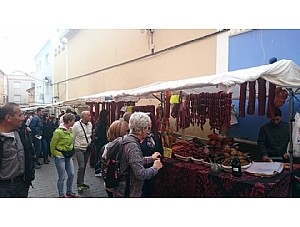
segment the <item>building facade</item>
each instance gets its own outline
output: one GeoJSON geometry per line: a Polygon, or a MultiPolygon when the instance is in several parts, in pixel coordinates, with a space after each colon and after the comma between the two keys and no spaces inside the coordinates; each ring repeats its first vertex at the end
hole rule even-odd
{"type": "Polygon", "coordinates": [[[7,99],[7,78],[5,74],[1,69],[0,72],[0,105],[4,105],[2,104],[6,103],[7,99]]]}
{"type": "Polygon", "coordinates": [[[217,70],[227,70],[226,63],[222,64],[217,53],[217,42],[220,46],[224,46],[227,40],[219,38],[225,33],[217,30],[211,30],[197,29],[193,30],[177,29],[142,29],[118,30],[88,29],[86,30],[69,30],[61,34],[59,38],[54,45],[54,96],[59,101],[67,100],[81,96],[94,94],[104,91],[134,88],[140,86],[145,85],[159,81],[163,81],[189,78],[195,76],[207,75],[216,73],[217,69],[217,62],[225,68],[217,70]]]}
{"type": "Polygon", "coordinates": [[[53,60],[52,41],[49,39],[42,48],[39,53],[38,53],[34,59],[36,67],[35,87],[34,91],[35,99],[35,105],[43,105],[52,104],[53,102],[53,88],[52,84],[53,80],[53,60]]]}
{"type": "Polygon", "coordinates": [[[24,72],[16,70],[7,75],[7,92],[8,96],[7,101],[10,102],[14,102],[18,104],[22,108],[28,108],[29,106],[28,92],[27,91],[29,88],[34,87],[34,73],[28,74],[24,72]]]}
{"type": "MultiPolygon", "coordinates": [[[[299,41],[300,37],[300,29],[254,29],[252,30],[245,30],[236,32],[232,32],[229,38],[228,63],[228,71],[231,71],[246,68],[267,64],[269,64],[269,60],[275,56],[278,60],[286,59],[291,60],[300,66],[300,45],[299,41]]],[[[255,110],[256,110],[254,115],[249,115],[246,113],[245,117],[236,116],[239,123],[233,126],[230,131],[231,136],[255,142],[257,140],[260,127],[269,121],[268,116],[258,116],[257,109],[258,111],[258,101],[256,98],[255,110]]],[[[290,112],[289,101],[286,101],[284,105],[281,107],[283,120],[289,122],[293,116],[290,116],[290,112]]],[[[300,112],[300,108],[299,97],[294,101],[293,112],[300,112]]],[[[237,112],[239,112],[239,99],[235,98],[233,101],[237,112]]]]}

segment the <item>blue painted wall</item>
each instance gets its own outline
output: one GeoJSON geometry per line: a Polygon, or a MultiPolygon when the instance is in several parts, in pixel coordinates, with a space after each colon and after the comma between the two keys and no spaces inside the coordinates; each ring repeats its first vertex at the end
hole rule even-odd
{"type": "MultiPolygon", "coordinates": [[[[267,30],[255,30],[238,35],[232,36],[229,39],[229,58],[228,71],[230,71],[257,66],[269,63],[269,58],[276,57],[278,60],[285,59],[291,60],[300,66],[300,30],[293,29],[289,30],[283,29],[269,29],[267,30]]],[[[230,135],[237,138],[241,138],[253,141],[257,140],[259,129],[262,125],[270,120],[265,116],[258,116],[257,113],[258,106],[256,101],[255,115],[247,115],[244,117],[238,117],[239,124],[233,126],[230,131],[230,135]]],[[[289,97],[283,107],[281,107],[282,113],[282,118],[285,122],[290,120],[289,111],[289,97]]],[[[300,110],[300,103],[296,100],[294,100],[294,110],[300,110]]],[[[235,105],[237,112],[239,112],[238,106],[238,100],[232,100],[235,105]]],[[[247,100],[246,102],[246,110],[247,108],[247,100]]],[[[299,95],[297,99],[300,99],[299,95]]]]}

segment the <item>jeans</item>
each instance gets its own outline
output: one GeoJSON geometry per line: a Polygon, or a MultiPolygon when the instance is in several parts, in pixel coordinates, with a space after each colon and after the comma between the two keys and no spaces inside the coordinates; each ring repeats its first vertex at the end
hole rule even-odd
{"type": "Polygon", "coordinates": [[[90,155],[90,152],[87,152],[79,149],[75,149],[75,153],[76,159],[78,163],[77,183],[77,185],[83,184],[84,182],[84,178],[86,166],[90,155]]]}
{"type": "Polygon", "coordinates": [[[41,139],[38,139],[34,137],[33,138],[34,149],[35,151],[37,163],[39,163],[39,158],[42,151],[42,144],[41,139]]]}
{"type": "Polygon", "coordinates": [[[48,159],[50,151],[50,143],[48,139],[46,139],[42,138],[42,145],[43,155],[44,159],[48,159]]]}
{"type": "Polygon", "coordinates": [[[64,187],[65,171],[66,171],[68,176],[67,183],[67,193],[72,193],[72,188],[74,176],[75,175],[74,171],[74,167],[72,158],[56,157],[55,158],[55,163],[58,175],[59,179],[58,177],[57,185],[59,196],[64,196],[64,192],[63,187],[64,187]]]}

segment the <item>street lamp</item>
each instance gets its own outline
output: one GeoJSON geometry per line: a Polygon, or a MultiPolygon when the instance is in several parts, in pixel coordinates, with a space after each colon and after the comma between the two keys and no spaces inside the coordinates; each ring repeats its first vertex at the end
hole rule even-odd
{"type": "MultiPolygon", "coordinates": [[[[45,94],[46,96],[45,91],[45,86],[48,86],[46,87],[47,91],[47,95],[49,96],[50,90],[49,92],[50,88],[49,90],[49,85],[51,85],[51,78],[47,76],[45,76],[45,78],[43,80],[43,105],[45,102],[45,94]]],[[[48,98],[47,100],[49,100],[48,98]]]]}

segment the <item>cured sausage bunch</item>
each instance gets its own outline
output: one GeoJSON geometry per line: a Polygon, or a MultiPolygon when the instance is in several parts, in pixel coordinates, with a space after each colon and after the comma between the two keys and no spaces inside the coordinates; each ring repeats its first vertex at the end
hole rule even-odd
{"type": "Polygon", "coordinates": [[[216,93],[207,93],[191,94],[183,97],[181,92],[179,98],[179,105],[173,105],[171,116],[177,119],[175,122],[177,132],[181,128],[185,129],[189,127],[190,125],[197,126],[204,130],[204,125],[208,119],[212,130],[215,132],[216,129],[219,130],[223,128],[229,129],[230,125],[231,113],[232,97],[232,93],[227,94],[223,91],[216,93]]]}
{"type": "Polygon", "coordinates": [[[269,82],[268,96],[267,96],[266,82],[263,78],[259,78],[259,79],[255,81],[245,82],[240,84],[240,88],[239,111],[239,117],[245,117],[245,113],[247,94],[247,84],[249,89],[248,95],[248,99],[247,114],[250,115],[255,115],[256,86],[256,81],[258,85],[258,98],[257,96],[258,104],[258,116],[264,116],[266,112],[266,101],[268,97],[267,110],[267,116],[270,118],[274,113],[274,107],[281,107],[285,102],[288,96],[288,92],[284,89],[280,87],[276,87],[276,85],[269,82]]]}

